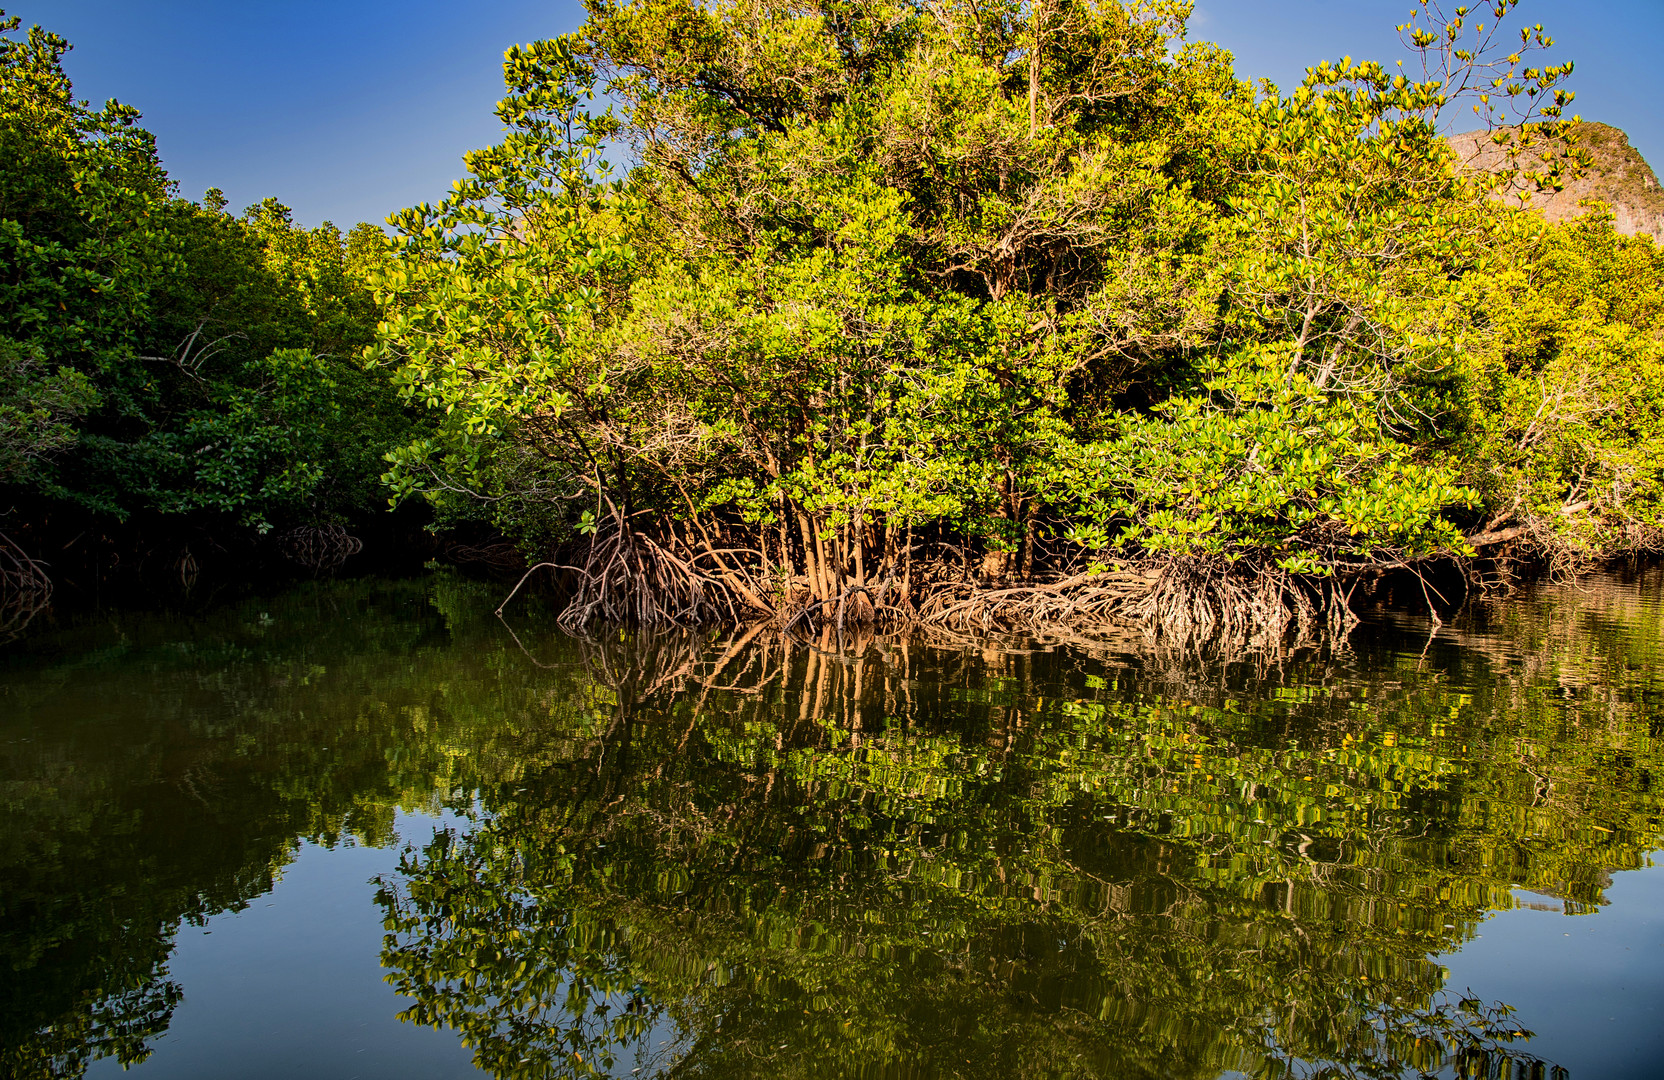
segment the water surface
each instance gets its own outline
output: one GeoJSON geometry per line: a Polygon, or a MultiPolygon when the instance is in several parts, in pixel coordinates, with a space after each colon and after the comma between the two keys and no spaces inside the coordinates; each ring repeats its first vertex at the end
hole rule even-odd
{"type": "Polygon", "coordinates": [[[1664,576],[1656,569],[1468,607],[1449,625],[1382,615],[1341,647],[1225,662],[1108,642],[796,641],[768,632],[570,640],[532,607],[507,625],[490,617],[496,590],[457,580],[325,583],[192,617],[111,613],[50,626],[0,655],[0,984],[0,1075],[280,1076],[377,1077],[652,1075],[751,1077],[1653,1076],[1664,1055],[1664,876],[1648,857],[1664,840],[1664,576]]]}

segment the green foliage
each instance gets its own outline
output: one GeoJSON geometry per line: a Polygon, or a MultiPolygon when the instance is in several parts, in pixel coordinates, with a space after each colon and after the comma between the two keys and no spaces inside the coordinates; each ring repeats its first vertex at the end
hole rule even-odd
{"type": "Polygon", "coordinates": [[[1484,346],[1464,367],[1464,421],[1453,445],[1468,482],[1483,492],[1493,532],[1525,534],[1542,547],[1560,552],[1570,565],[1616,548],[1645,543],[1664,526],[1664,254],[1646,237],[1626,238],[1616,235],[1609,215],[1595,214],[1559,226],[1526,228],[1504,249],[1505,269],[1483,283],[1476,301],[1485,311],[1484,346]]]}
{"type": "MultiPolygon", "coordinates": [[[[619,210],[602,197],[613,188],[590,178],[611,122],[578,110],[582,69],[563,39],[511,51],[504,67],[514,93],[501,107],[502,118],[516,130],[504,146],[468,155],[473,176],[442,204],[404,211],[394,219],[405,235],[402,263],[386,265],[377,281],[378,296],[390,309],[380,334],[400,363],[392,381],[407,399],[442,414],[437,433],[392,453],[388,478],[396,500],[420,489],[441,505],[458,495],[497,498],[569,483],[570,475],[602,469],[583,433],[591,427],[630,422],[629,414],[613,417],[614,384],[624,377],[586,364],[580,344],[603,330],[609,307],[630,264],[631,250],[617,239],[619,210]],[[543,475],[503,433],[529,418],[534,427],[562,431],[553,477],[543,475]]],[[[527,500],[520,497],[498,513],[504,524],[527,500]]]]}
{"type": "MultiPolygon", "coordinates": [[[[1041,140],[996,48],[966,55],[954,41],[969,25],[940,25],[878,5],[849,7],[851,40],[840,44],[832,24],[756,11],[729,28],[693,8],[600,8],[579,37],[508,55],[510,140],[469,160],[473,174],[443,206],[402,219],[405,269],[392,278],[384,342],[406,359],[399,376],[412,399],[446,411],[448,437],[396,456],[397,492],[441,499],[472,491],[519,515],[528,499],[567,501],[566,521],[611,504],[706,532],[707,514],[761,531],[754,543],[821,594],[858,568],[874,543],[851,536],[920,525],[967,529],[1001,547],[1013,543],[1069,437],[1064,384],[1086,350],[1103,349],[1090,274],[1068,287],[1082,300],[1065,341],[1056,304],[1042,299],[1044,267],[1072,249],[1080,258],[1139,263],[1147,291],[1198,261],[1170,250],[1188,242],[1204,216],[1159,171],[1162,154],[1111,127],[1120,77],[1161,89],[1168,124],[1182,129],[1221,84],[1217,55],[1187,50],[1171,85],[1161,77],[1176,12],[1083,12],[1059,33],[1059,67],[1102,59],[1103,105],[1055,102],[1056,136],[1041,140]],[[591,172],[604,138],[642,139],[643,165],[621,184],[591,172]],[[1119,231],[1151,197],[1177,206],[1182,222],[1122,241],[1119,231]],[[596,117],[577,107],[600,77],[631,118],[596,117]],[[705,92],[685,42],[733,88],[734,101],[705,92]],[[815,92],[777,94],[767,87],[778,69],[800,70],[815,92]],[[986,184],[1005,174],[1018,186],[998,198],[986,184]],[[1044,205],[1044,222],[1024,220],[1023,203],[1044,205]],[[871,55],[846,53],[871,34],[871,55]]],[[[894,536],[871,562],[895,559],[894,536]]]]}
{"type": "Polygon", "coordinates": [[[1292,362],[1287,344],[1227,357],[1205,375],[1201,394],[1171,397],[1147,417],[1130,417],[1120,438],[1102,448],[1098,467],[1109,479],[1108,513],[1129,523],[1116,540],[1123,547],[1230,562],[1260,555],[1292,573],[1325,575],[1379,561],[1412,560],[1463,548],[1462,534],[1442,516],[1446,508],[1473,502],[1475,495],[1456,487],[1453,467],[1417,463],[1412,448],[1394,439],[1381,422],[1375,396],[1363,390],[1344,395],[1327,393],[1292,362]]]}
{"type": "Polygon", "coordinates": [[[51,34],[1,35],[0,254],[14,271],[0,286],[0,468],[10,491],[46,509],[266,529],[342,523],[381,498],[427,500],[440,526],[485,520],[540,556],[561,545],[634,552],[608,587],[658,595],[672,578],[723,597],[682,613],[839,605],[863,590],[899,611],[951,578],[1058,580],[1118,562],[1160,560],[1234,573],[1334,578],[1524,539],[1566,563],[1650,541],[1660,522],[1656,252],[1596,217],[1553,230],[1497,196],[1556,188],[1586,157],[1568,143],[1569,65],[1534,60],[1554,43],[1540,27],[1500,31],[1516,1],[1418,13],[1400,30],[1420,73],[1349,58],[1316,64],[1294,91],[1239,83],[1220,49],[1186,40],[1189,5],[1162,0],[940,6],[904,0],[844,0],[793,7],[766,0],[595,0],[579,32],[507,52],[502,142],[472,154],[448,197],[395,214],[392,242],[373,227],[300,229],[275,199],[229,215],[218,191],[197,205],[176,199],[133,109],[76,102],[51,34]],[[1494,129],[1495,170],[1464,172],[1438,131],[1468,104],[1494,129]]]}
{"type": "Polygon", "coordinates": [[[38,463],[73,445],[77,435],[73,422],[99,403],[99,395],[84,374],[64,366],[53,372],[44,371],[44,355],[41,349],[0,338],[0,483],[25,480],[38,463]]]}
{"type": "Polygon", "coordinates": [[[5,401],[6,481],[48,481],[51,459],[74,444],[82,425],[76,421],[96,403],[111,404],[103,376],[128,361],[147,310],[150,279],[176,266],[176,257],[154,220],[166,210],[167,185],[150,136],[137,126],[138,112],[113,101],[97,112],[75,100],[60,63],[68,43],[36,27],[21,41],[12,36],[20,23],[0,13],[0,265],[7,269],[0,283],[0,338],[6,342],[0,395],[5,401]]]}
{"type": "Polygon", "coordinates": [[[208,528],[337,523],[378,505],[382,452],[409,437],[411,425],[382,376],[357,362],[379,315],[365,278],[388,257],[378,231],[363,225],[346,239],[332,226],[297,228],[283,205],[268,199],[237,218],[225,212],[223,195],[211,190],[201,206],[176,198],[136,110],[112,101],[98,111],[77,100],[60,62],[69,44],[37,27],[20,41],[15,17],[0,32],[0,303],[0,482],[31,523],[63,514],[110,524],[140,518],[208,528]]]}
{"type": "MultiPolygon", "coordinates": [[[[405,212],[397,264],[382,271],[380,348],[406,398],[443,416],[440,431],[392,455],[394,498],[420,495],[456,514],[472,501],[528,548],[632,532],[651,537],[753,606],[782,607],[793,595],[830,602],[874,581],[910,580],[913,552],[947,554],[993,579],[1152,556],[1323,576],[1470,552],[1463,531],[1496,512],[1504,485],[1451,458],[1462,432],[1487,426],[1475,375],[1508,339],[1510,260],[1533,227],[1490,197],[1526,185],[1551,186],[1580,159],[1564,145],[1567,65],[1527,66],[1552,40],[1537,27],[1512,46],[1496,29],[1511,0],[1401,28],[1423,71],[1415,78],[1371,62],[1319,63],[1292,94],[1236,82],[1226,53],[1183,40],[1188,6],[1161,2],[964,7],[863,0],[788,9],[772,3],[596,2],[578,34],[508,53],[504,142],[468,157],[469,175],[443,204],[405,212]],[[1438,132],[1446,111],[1470,103],[1497,124],[1508,167],[1482,177],[1461,172],[1438,132]],[[626,146],[635,167],[615,178],[602,154],[626,146]]],[[[1612,452],[1647,459],[1646,444],[1612,430],[1612,452]]],[[[1616,361],[1611,392],[1645,386],[1616,361]]],[[[1637,507],[1658,494],[1652,475],[1634,477],[1637,507]]]]}
{"type": "MultiPolygon", "coordinates": [[[[149,514],[219,518],[264,532],[275,524],[333,523],[364,512],[376,504],[381,452],[408,434],[410,425],[383,377],[363,370],[356,357],[369,342],[376,311],[367,287],[348,262],[346,242],[333,225],[298,229],[283,206],[270,199],[234,218],[209,201],[204,207],[175,201],[166,208],[169,238],[177,245],[182,270],[152,283],[152,306],[135,355],[101,373],[113,404],[85,426],[74,485],[62,484],[57,492],[118,515],[149,514]]],[[[359,260],[373,258],[374,249],[360,240],[359,260]]]]}

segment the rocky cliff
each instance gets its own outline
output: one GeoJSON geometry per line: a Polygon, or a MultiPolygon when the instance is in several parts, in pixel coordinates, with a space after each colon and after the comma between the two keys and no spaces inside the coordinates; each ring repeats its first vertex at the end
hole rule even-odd
{"type": "MultiPolygon", "coordinates": [[[[1616,228],[1625,235],[1646,234],[1664,244],[1664,191],[1651,167],[1631,145],[1623,131],[1608,125],[1587,122],[1576,125],[1577,144],[1588,151],[1594,160],[1585,174],[1570,182],[1558,193],[1533,195],[1532,205],[1543,210],[1550,221],[1561,221],[1585,212],[1582,201],[1595,199],[1608,203],[1614,211],[1616,228]]],[[[1499,169],[1504,159],[1503,152],[1492,143],[1484,131],[1452,136],[1451,143],[1459,158],[1474,168],[1499,169]]]]}

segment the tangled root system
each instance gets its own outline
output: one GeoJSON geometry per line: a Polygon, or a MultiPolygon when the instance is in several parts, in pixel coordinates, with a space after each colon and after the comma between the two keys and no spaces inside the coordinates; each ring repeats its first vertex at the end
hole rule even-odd
{"type": "Polygon", "coordinates": [[[662,629],[771,619],[788,631],[846,634],[929,628],[960,637],[1000,634],[1055,635],[1059,632],[1101,637],[1134,634],[1167,647],[1265,650],[1342,635],[1356,623],[1345,585],[1336,579],[1298,576],[1274,567],[1244,568],[1182,558],[1081,574],[1052,581],[990,586],[964,577],[936,574],[915,600],[898,595],[892,581],[848,587],[830,600],[801,595],[772,611],[758,609],[753,591],[736,589],[730,577],[703,569],[697,553],[685,558],[638,531],[614,527],[566,549],[567,559],[532,566],[503,603],[505,607],[531,575],[542,568],[556,571],[568,597],[558,622],[573,632],[601,622],[662,629]]]}
{"type": "Polygon", "coordinates": [[[980,588],[964,582],[943,587],[930,594],[916,609],[919,623],[961,633],[1134,630],[1149,639],[1184,647],[1216,645],[1232,648],[1275,648],[1292,641],[1312,641],[1326,634],[1341,634],[1356,623],[1343,586],[1332,579],[1304,579],[1275,568],[1245,571],[1189,560],[1173,560],[1138,568],[1079,575],[1054,582],[1002,588],[980,588]]]}
{"type": "Polygon", "coordinates": [[[722,580],[701,570],[692,559],[681,558],[650,537],[629,527],[611,526],[561,551],[569,560],[542,562],[530,568],[498,609],[499,615],[531,575],[540,569],[555,569],[569,597],[558,621],[563,628],[573,632],[596,623],[612,623],[648,628],[688,627],[723,622],[734,624],[746,621],[744,608],[737,602],[733,591],[722,580]]]}
{"type": "Polygon", "coordinates": [[[42,564],[29,556],[5,534],[0,533],[0,642],[13,639],[39,614],[50,604],[53,588],[52,583],[42,564]]]}
{"type": "Polygon", "coordinates": [[[1008,587],[982,588],[970,583],[950,583],[935,590],[918,606],[918,621],[960,633],[1042,631],[1057,628],[1075,629],[1123,622],[1128,606],[1147,593],[1153,583],[1147,574],[1127,571],[1082,574],[1050,583],[1037,583],[1008,587]]]}
{"type": "Polygon", "coordinates": [[[315,573],[338,569],[349,557],[362,551],[362,541],[351,535],[341,525],[298,527],[285,532],[277,540],[285,557],[315,573]]]}
{"type": "Polygon", "coordinates": [[[460,544],[449,544],[444,551],[445,557],[455,564],[476,566],[493,573],[525,573],[526,561],[515,546],[503,539],[476,545],[460,544]]]}
{"type": "Polygon", "coordinates": [[[1245,572],[1188,560],[1175,560],[1164,566],[1146,594],[1127,607],[1124,616],[1150,636],[1175,643],[1192,644],[1216,643],[1247,648],[1275,647],[1289,640],[1309,641],[1324,635],[1339,636],[1359,621],[1349,607],[1347,590],[1334,578],[1299,577],[1277,568],[1263,567],[1245,572]]]}

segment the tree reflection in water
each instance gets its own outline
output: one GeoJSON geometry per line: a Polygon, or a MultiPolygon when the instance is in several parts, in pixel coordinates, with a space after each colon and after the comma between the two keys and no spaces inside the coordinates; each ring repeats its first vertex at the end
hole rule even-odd
{"type": "Polygon", "coordinates": [[[458,1029],[497,1076],[565,1076],[625,1070],[688,1076],[897,1075],[1214,1076],[1227,1069],[1268,1076],[1557,1075],[1526,1052],[1508,1009],[1449,994],[1430,954],[1458,947],[1488,911],[1511,905],[1515,885],[1595,906],[1610,868],[1632,867],[1657,840],[1655,712],[1638,700],[1634,672],[1657,672],[1658,612],[1638,604],[1624,633],[1577,634],[1575,614],[1547,623],[1559,644],[1496,637],[1480,611],[1459,629],[1466,662],[1488,667],[1479,679],[1420,658],[1313,654],[1262,667],[1134,667],[1097,677],[1082,656],[867,642],[840,650],[771,635],[728,643],[631,637],[585,648],[593,685],[611,689],[582,746],[508,789],[484,784],[471,827],[409,852],[381,893],[389,934],[383,961],[416,1004],[409,1019],[458,1029]]]}
{"type": "Polygon", "coordinates": [[[1663,575],[1472,606],[1430,640],[1425,626],[1366,625],[1347,648],[1237,664],[1168,658],[1106,644],[796,641],[772,633],[573,642],[532,621],[508,629],[487,617],[496,594],[447,577],[420,583],[337,582],[188,621],[132,616],[71,627],[0,669],[0,806],[12,823],[0,843],[0,1075],[75,1076],[99,1056],[142,1062],[181,995],[165,966],[178,930],[264,894],[302,841],[392,844],[394,810],[451,808],[462,826],[412,850],[380,886],[388,929],[382,959],[416,1021],[456,1029],[485,1069],[505,1077],[581,1075],[1218,1076],[1552,1075],[1501,1008],[1468,1000],[1430,957],[1460,947],[1488,912],[1513,906],[1515,886],[1556,897],[1573,913],[1597,908],[1612,871],[1640,866],[1664,830],[1655,776],[1664,760],[1663,575]]]}

